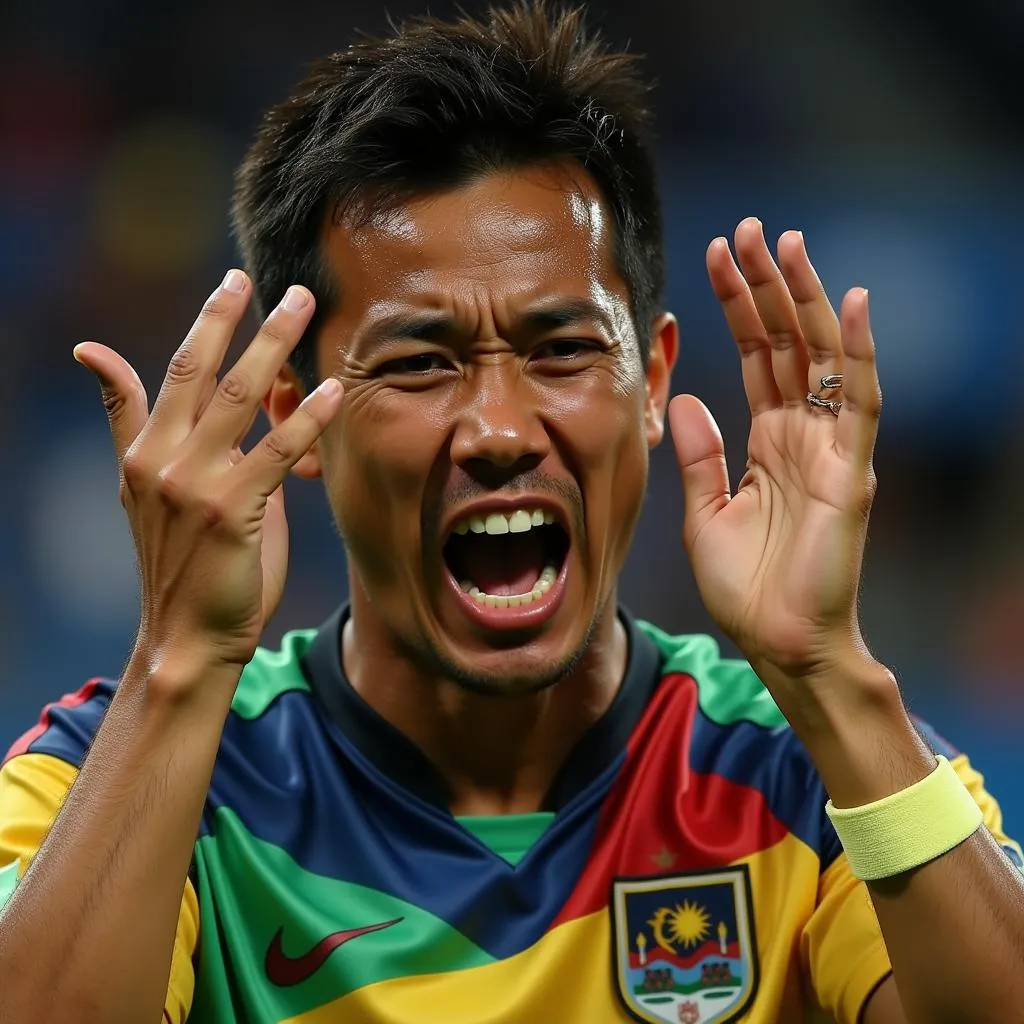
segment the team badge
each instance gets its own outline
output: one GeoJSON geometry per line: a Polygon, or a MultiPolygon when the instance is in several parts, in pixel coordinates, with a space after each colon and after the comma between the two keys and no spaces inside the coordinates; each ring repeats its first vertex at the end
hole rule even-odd
{"type": "Polygon", "coordinates": [[[749,1006],[757,989],[758,973],[750,881],[746,865],[667,876],[615,880],[612,897],[614,962],[618,991],[625,1006],[635,1019],[653,1024],[727,1024],[737,1019],[749,1006]]]}

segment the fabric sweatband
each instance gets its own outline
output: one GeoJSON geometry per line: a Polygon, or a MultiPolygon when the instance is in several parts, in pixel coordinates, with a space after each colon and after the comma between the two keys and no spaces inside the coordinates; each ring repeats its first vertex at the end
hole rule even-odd
{"type": "Polygon", "coordinates": [[[916,784],[871,803],[853,808],[836,808],[830,799],[826,805],[826,812],[835,828],[855,877],[867,881],[891,877],[920,866],[948,852],[972,835],[983,823],[982,812],[946,758],[940,755],[936,769],[916,784]]]}

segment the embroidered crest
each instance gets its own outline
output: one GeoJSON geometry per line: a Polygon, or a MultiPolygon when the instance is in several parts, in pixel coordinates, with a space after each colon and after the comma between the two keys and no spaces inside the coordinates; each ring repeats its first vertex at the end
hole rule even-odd
{"type": "Polygon", "coordinates": [[[758,974],[749,872],[745,864],[728,868],[667,876],[615,880],[612,897],[614,964],[618,991],[625,1006],[635,1019],[652,1024],[726,1024],[737,1019],[749,1006],[757,988],[758,974]]]}

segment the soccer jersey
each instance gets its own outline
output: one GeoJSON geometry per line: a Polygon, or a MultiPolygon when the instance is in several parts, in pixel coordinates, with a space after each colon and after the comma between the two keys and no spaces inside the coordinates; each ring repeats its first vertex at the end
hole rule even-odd
{"type": "MultiPolygon", "coordinates": [[[[867,892],[853,877],[825,811],[826,794],[807,754],[748,665],[723,658],[706,636],[671,637],[622,613],[630,637],[627,675],[609,710],[583,737],[556,778],[543,814],[497,819],[455,819],[441,778],[417,748],[362,701],[345,677],[339,660],[343,610],[318,631],[292,632],[276,652],[260,650],[242,674],[223,733],[180,914],[165,1013],[168,1022],[292,1024],[499,1024],[644,1021],[683,1024],[798,1022],[815,1002],[841,1024],[855,1024],[866,1000],[891,969],[867,892]]],[[[0,905],[24,872],[74,778],[113,694],[114,683],[98,680],[45,710],[41,723],[14,746],[0,771],[0,905]]],[[[938,751],[948,755],[984,811],[986,824],[1015,857],[1019,851],[1002,833],[999,810],[966,759],[926,733],[938,751]]]]}

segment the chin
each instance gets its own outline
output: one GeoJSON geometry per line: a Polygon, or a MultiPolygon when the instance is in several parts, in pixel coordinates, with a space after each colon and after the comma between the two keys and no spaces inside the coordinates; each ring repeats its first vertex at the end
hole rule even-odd
{"type": "Polygon", "coordinates": [[[544,660],[506,655],[504,664],[496,663],[493,667],[452,659],[443,664],[445,677],[464,690],[480,695],[497,697],[538,693],[556,684],[572,673],[582,658],[586,648],[585,643],[576,650],[558,660],[544,660]]]}
{"type": "Polygon", "coordinates": [[[435,671],[461,688],[473,693],[491,696],[502,696],[537,693],[551,687],[570,675],[584,657],[596,628],[597,618],[595,615],[585,628],[549,629],[539,636],[534,634],[520,636],[518,644],[507,632],[501,636],[501,644],[483,647],[477,642],[464,645],[447,638],[448,642],[425,643],[422,653],[430,660],[435,671]]]}

